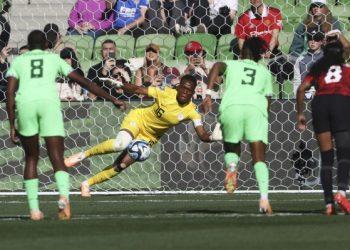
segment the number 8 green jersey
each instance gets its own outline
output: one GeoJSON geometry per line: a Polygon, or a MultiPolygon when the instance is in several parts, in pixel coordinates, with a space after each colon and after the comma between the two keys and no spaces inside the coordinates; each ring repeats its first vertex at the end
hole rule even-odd
{"type": "Polygon", "coordinates": [[[244,59],[246,60],[233,60],[225,61],[227,66],[224,75],[225,75],[224,92],[220,107],[220,112],[222,112],[229,106],[237,104],[242,104],[253,105],[257,107],[267,116],[267,101],[266,96],[272,96],[272,75],[264,65],[253,62],[255,61],[244,59]]]}
{"type": "Polygon", "coordinates": [[[11,64],[6,76],[12,76],[19,80],[19,85],[16,97],[16,103],[21,104],[38,100],[51,100],[59,102],[59,98],[56,85],[56,79],[58,75],[62,75],[66,76],[73,70],[71,66],[56,54],[38,49],[27,52],[15,58],[11,64]]]}

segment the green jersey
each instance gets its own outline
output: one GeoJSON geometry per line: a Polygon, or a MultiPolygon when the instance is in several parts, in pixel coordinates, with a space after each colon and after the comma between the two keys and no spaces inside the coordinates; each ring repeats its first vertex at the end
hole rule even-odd
{"type": "Polygon", "coordinates": [[[226,65],[227,65],[225,73],[224,93],[222,99],[220,107],[220,112],[222,112],[228,107],[234,104],[253,105],[257,107],[267,116],[267,101],[266,96],[272,96],[272,76],[266,67],[251,60],[244,59],[246,60],[233,60],[225,61],[226,65]]]}
{"type": "Polygon", "coordinates": [[[7,77],[11,76],[16,78],[20,82],[16,96],[16,103],[21,104],[38,100],[50,100],[59,102],[59,98],[56,83],[56,79],[59,74],[66,76],[73,70],[71,66],[56,54],[41,50],[32,50],[21,55],[14,59],[7,73],[7,77]]]}

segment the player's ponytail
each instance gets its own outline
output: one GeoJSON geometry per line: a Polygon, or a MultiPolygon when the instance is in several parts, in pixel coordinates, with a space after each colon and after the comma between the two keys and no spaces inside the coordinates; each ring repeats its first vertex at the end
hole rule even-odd
{"type": "Polygon", "coordinates": [[[326,45],[323,50],[324,54],[322,58],[321,58],[312,66],[310,71],[310,75],[314,77],[319,77],[322,73],[326,73],[332,65],[333,66],[340,66],[345,63],[345,60],[343,55],[344,51],[342,44],[339,42],[334,42],[326,45]]]}

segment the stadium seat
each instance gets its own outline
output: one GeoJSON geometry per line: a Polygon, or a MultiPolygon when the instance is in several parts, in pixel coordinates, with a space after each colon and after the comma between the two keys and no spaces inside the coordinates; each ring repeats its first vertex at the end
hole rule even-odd
{"type": "Polygon", "coordinates": [[[233,59],[233,54],[230,50],[230,44],[234,37],[232,34],[228,34],[221,36],[218,42],[216,56],[217,59],[222,60],[233,59]]]}
{"type": "Polygon", "coordinates": [[[144,57],[145,55],[145,48],[151,43],[157,44],[160,48],[160,55],[162,60],[169,60],[173,59],[176,40],[174,36],[166,34],[148,34],[150,35],[145,35],[140,37],[136,40],[135,51],[135,56],[138,57],[144,57]]]}
{"type": "Polygon", "coordinates": [[[116,44],[117,49],[116,56],[118,58],[128,59],[132,57],[133,57],[135,41],[135,38],[129,35],[105,35],[97,38],[96,41],[93,54],[93,57],[96,61],[96,59],[100,60],[102,59],[101,52],[101,46],[104,41],[108,39],[113,40],[116,44]]]}
{"type": "Polygon", "coordinates": [[[101,61],[99,60],[83,60],[81,61],[80,62],[82,71],[84,72],[84,76],[88,76],[87,75],[89,68],[95,65],[101,61]]]}
{"type": "Polygon", "coordinates": [[[77,52],[77,56],[79,60],[80,61],[85,60],[89,60],[92,58],[92,54],[94,42],[93,38],[89,36],[74,35],[71,35],[67,36],[62,36],[63,42],[71,44],[75,46],[77,52]]]}
{"type": "Polygon", "coordinates": [[[175,55],[177,59],[185,59],[185,56],[183,52],[185,45],[190,41],[196,41],[200,42],[206,51],[207,53],[206,58],[209,60],[214,60],[215,58],[215,52],[217,43],[217,39],[215,35],[210,34],[198,33],[194,33],[196,34],[181,35],[177,40],[175,52],[175,55]]]}
{"type": "Polygon", "coordinates": [[[294,34],[293,32],[289,32],[281,31],[278,38],[279,42],[279,48],[282,52],[287,53],[288,53],[290,46],[293,40],[294,34]]]}

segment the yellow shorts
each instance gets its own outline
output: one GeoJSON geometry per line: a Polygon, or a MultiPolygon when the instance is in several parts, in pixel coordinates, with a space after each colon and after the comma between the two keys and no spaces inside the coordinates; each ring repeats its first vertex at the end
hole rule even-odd
{"type": "Polygon", "coordinates": [[[156,137],[147,132],[143,124],[141,111],[137,109],[130,111],[130,113],[124,118],[120,128],[122,130],[126,130],[132,133],[132,134],[135,139],[139,139],[144,140],[150,144],[150,146],[154,145],[158,140],[156,137]]]}

